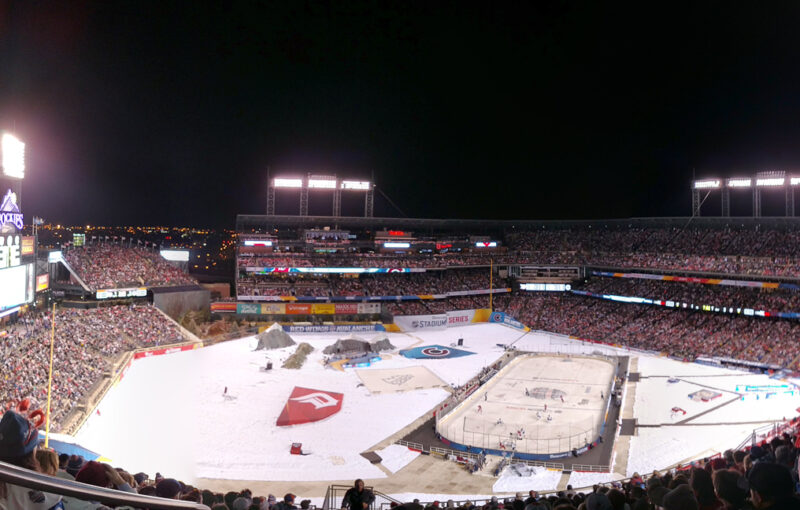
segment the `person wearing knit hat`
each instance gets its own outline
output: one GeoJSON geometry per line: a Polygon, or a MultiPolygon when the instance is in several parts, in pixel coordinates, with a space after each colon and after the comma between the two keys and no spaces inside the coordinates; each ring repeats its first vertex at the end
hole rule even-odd
{"type": "Polygon", "coordinates": [[[663,496],[663,507],[666,510],[699,510],[699,505],[697,500],[689,485],[688,484],[682,483],[663,496]]]}
{"type": "MultiPolygon", "coordinates": [[[[38,444],[38,431],[28,419],[13,411],[6,411],[0,419],[0,460],[18,467],[35,471],[39,471],[39,466],[35,456],[38,444]]],[[[63,508],[60,495],[51,494],[8,483],[3,483],[4,490],[0,494],[0,508],[34,510],[50,510],[56,508],[63,508]]]]}
{"type": "Polygon", "coordinates": [[[587,510],[611,510],[612,506],[610,501],[608,497],[604,494],[600,493],[594,493],[590,494],[586,500],[586,506],[587,510]]]}
{"type": "Polygon", "coordinates": [[[232,510],[248,510],[251,504],[251,500],[241,496],[240,496],[233,501],[232,510]]]}
{"type": "Polygon", "coordinates": [[[283,501],[277,504],[272,507],[278,510],[298,510],[294,503],[296,496],[291,493],[287,493],[284,497],[283,501]]]}
{"type": "Polygon", "coordinates": [[[73,477],[75,477],[80,469],[81,469],[85,462],[82,456],[76,455],[72,455],[68,461],[66,469],[66,472],[73,477]]]}
{"type": "Polygon", "coordinates": [[[156,483],[156,496],[159,497],[169,499],[178,499],[182,491],[182,487],[179,481],[172,478],[165,478],[156,483]]]}
{"type": "Polygon", "coordinates": [[[671,491],[665,487],[661,485],[655,485],[648,490],[647,494],[653,504],[658,507],[663,507],[663,499],[666,494],[671,491]]]}
{"type": "MultiPolygon", "coordinates": [[[[109,465],[94,461],[90,461],[85,463],[77,473],[75,477],[76,481],[99,487],[110,488],[126,492],[136,492],[122,477],[116,469],[109,465]]],[[[95,501],[89,501],[78,499],[71,497],[63,497],[65,508],[72,510],[93,510],[105,508],[105,506],[95,501]]]]}
{"type": "Polygon", "coordinates": [[[794,484],[790,471],[784,466],[778,464],[766,462],[759,462],[754,465],[748,476],[752,504],[759,510],[769,509],[774,510],[790,509],[794,510],[800,508],[800,502],[794,498],[794,484]]]}

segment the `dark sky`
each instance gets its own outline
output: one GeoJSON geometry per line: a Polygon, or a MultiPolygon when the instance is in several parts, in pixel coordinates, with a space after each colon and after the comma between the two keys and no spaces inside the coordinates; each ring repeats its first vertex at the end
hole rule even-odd
{"type": "MultiPolygon", "coordinates": [[[[61,223],[233,226],[236,213],[264,212],[266,172],[335,172],[342,176],[369,177],[373,171],[378,186],[408,217],[579,218],[688,215],[691,174],[728,176],[760,170],[800,168],[800,5],[719,2],[623,5],[611,2],[336,2],[235,3],[208,9],[203,2],[0,2],[0,127],[14,130],[29,144],[22,210],[61,223]]],[[[401,215],[378,194],[375,215],[401,215]]],[[[296,203],[282,200],[278,212],[296,214],[296,203]]],[[[359,203],[346,202],[345,213],[360,214],[359,203]]]]}

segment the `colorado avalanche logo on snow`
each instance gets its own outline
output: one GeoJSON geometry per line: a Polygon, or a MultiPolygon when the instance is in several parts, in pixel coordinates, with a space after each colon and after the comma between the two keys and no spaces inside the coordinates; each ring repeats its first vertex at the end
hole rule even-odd
{"type": "Polygon", "coordinates": [[[427,347],[422,349],[421,353],[429,357],[448,357],[451,351],[447,347],[443,348],[436,346],[431,347],[427,347]]]}
{"type": "Polygon", "coordinates": [[[322,420],[340,411],[344,394],[315,389],[295,387],[288,399],[277,421],[277,426],[287,426],[313,422],[322,420]]]}
{"type": "Polygon", "coordinates": [[[447,347],[439,345],[428,345],[400,351],[403,356],[414,359],[438,359],[460,357],[470,355],[475,353],[451,347],[447,347]]]}

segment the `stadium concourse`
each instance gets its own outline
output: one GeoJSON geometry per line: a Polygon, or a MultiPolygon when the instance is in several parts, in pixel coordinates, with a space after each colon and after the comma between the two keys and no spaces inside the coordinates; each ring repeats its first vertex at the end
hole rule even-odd
{"type": "MultiPolygon", "coordinates": [[[[328,483],[359,477],[402,500],[421,494],[428,499],[456,499],[533,489],[554,490],[568,482],[577,487],[624,478],[737,447],[756,429],[795,416],[800,399],[797,393],[763,390],[778,384],[770,377],[669,359],[645,353],[538,332],[523,334],[518,330],[494,323],[387,335],[396,348],[368,367],[340,370],[325,367],[322,349],[342,335],[328,334],[294,334],[295,340],[315,347],[299,371],[279,368],[295,347],[256,352],[254,336],[187,352],[137,360],[76,436],[80,442],[132,470],[165,471],[216,491],[245,486],[259,493],[279,493],[290,490],[320,503],[328,483]],[[420,457],[392,443],[420,425],[451,394],[440,387],[427,387],[394,393],[371,393],[358,376],[360,371],[387,371],[387,378],[397,378],[397,370],[421,366],[457,389],[511,353],[497,344],[513,344],[517,350],[580,355],[629,356],[631,377],[622,396],[623,420],[635,420],[635,434],[618,437],[610,473],[563,473],[544,469],[533,469],[520,476],[518,470],[506,470],[498,479],[458,476],[465,472],[459,464],[420,457]],[[340,406],[340,411],[324,415],[321,421],[276,428],[277,421],[293,400],[307,402],[319,410],[340,406]],[[440,356],[459,337],[465,341],[457,349],[472,353],[456,357],[440,356]],[[408,357],[402,354],[433,345],[434,358],[408,357]],[[372,464],[360,453],[375,452],[383,459],[381,465],[372,464]],[[120,441],[126,434],[149,438],[145,441],[120,441]],[[712,397],[705,401],[691,396],[706,389],[712,397]],[[191,456],[197,460],[192,466],[178,460],[191,456]],[[269,371],[261,370],[270,359],[276,367],[269,371]],[[293,446],[299,443],[300,456],[292,453],[293,446]],[[677,415],[671,411],[677,407],[686,413],[677,415]],[[165,433],[165,427],[174,427],[175,433],[165,433]],[[313,391],[297,393],[297,387],[313,391]]],[[[505,421],[512,422],[515,417],[511,409],[505,421]]]]}

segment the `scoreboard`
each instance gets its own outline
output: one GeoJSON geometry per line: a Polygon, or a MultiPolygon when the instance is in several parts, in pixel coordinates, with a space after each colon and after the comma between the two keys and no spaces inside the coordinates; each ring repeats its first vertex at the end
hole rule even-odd
{"type": "Polygon", "coordinates": [[[35,258],[34,251],[35,241],[33,237],[16,234],[0,234],[0,315],[5,315],[16,310],[18,306],[33,302],[35,295],[35,258]]]}

